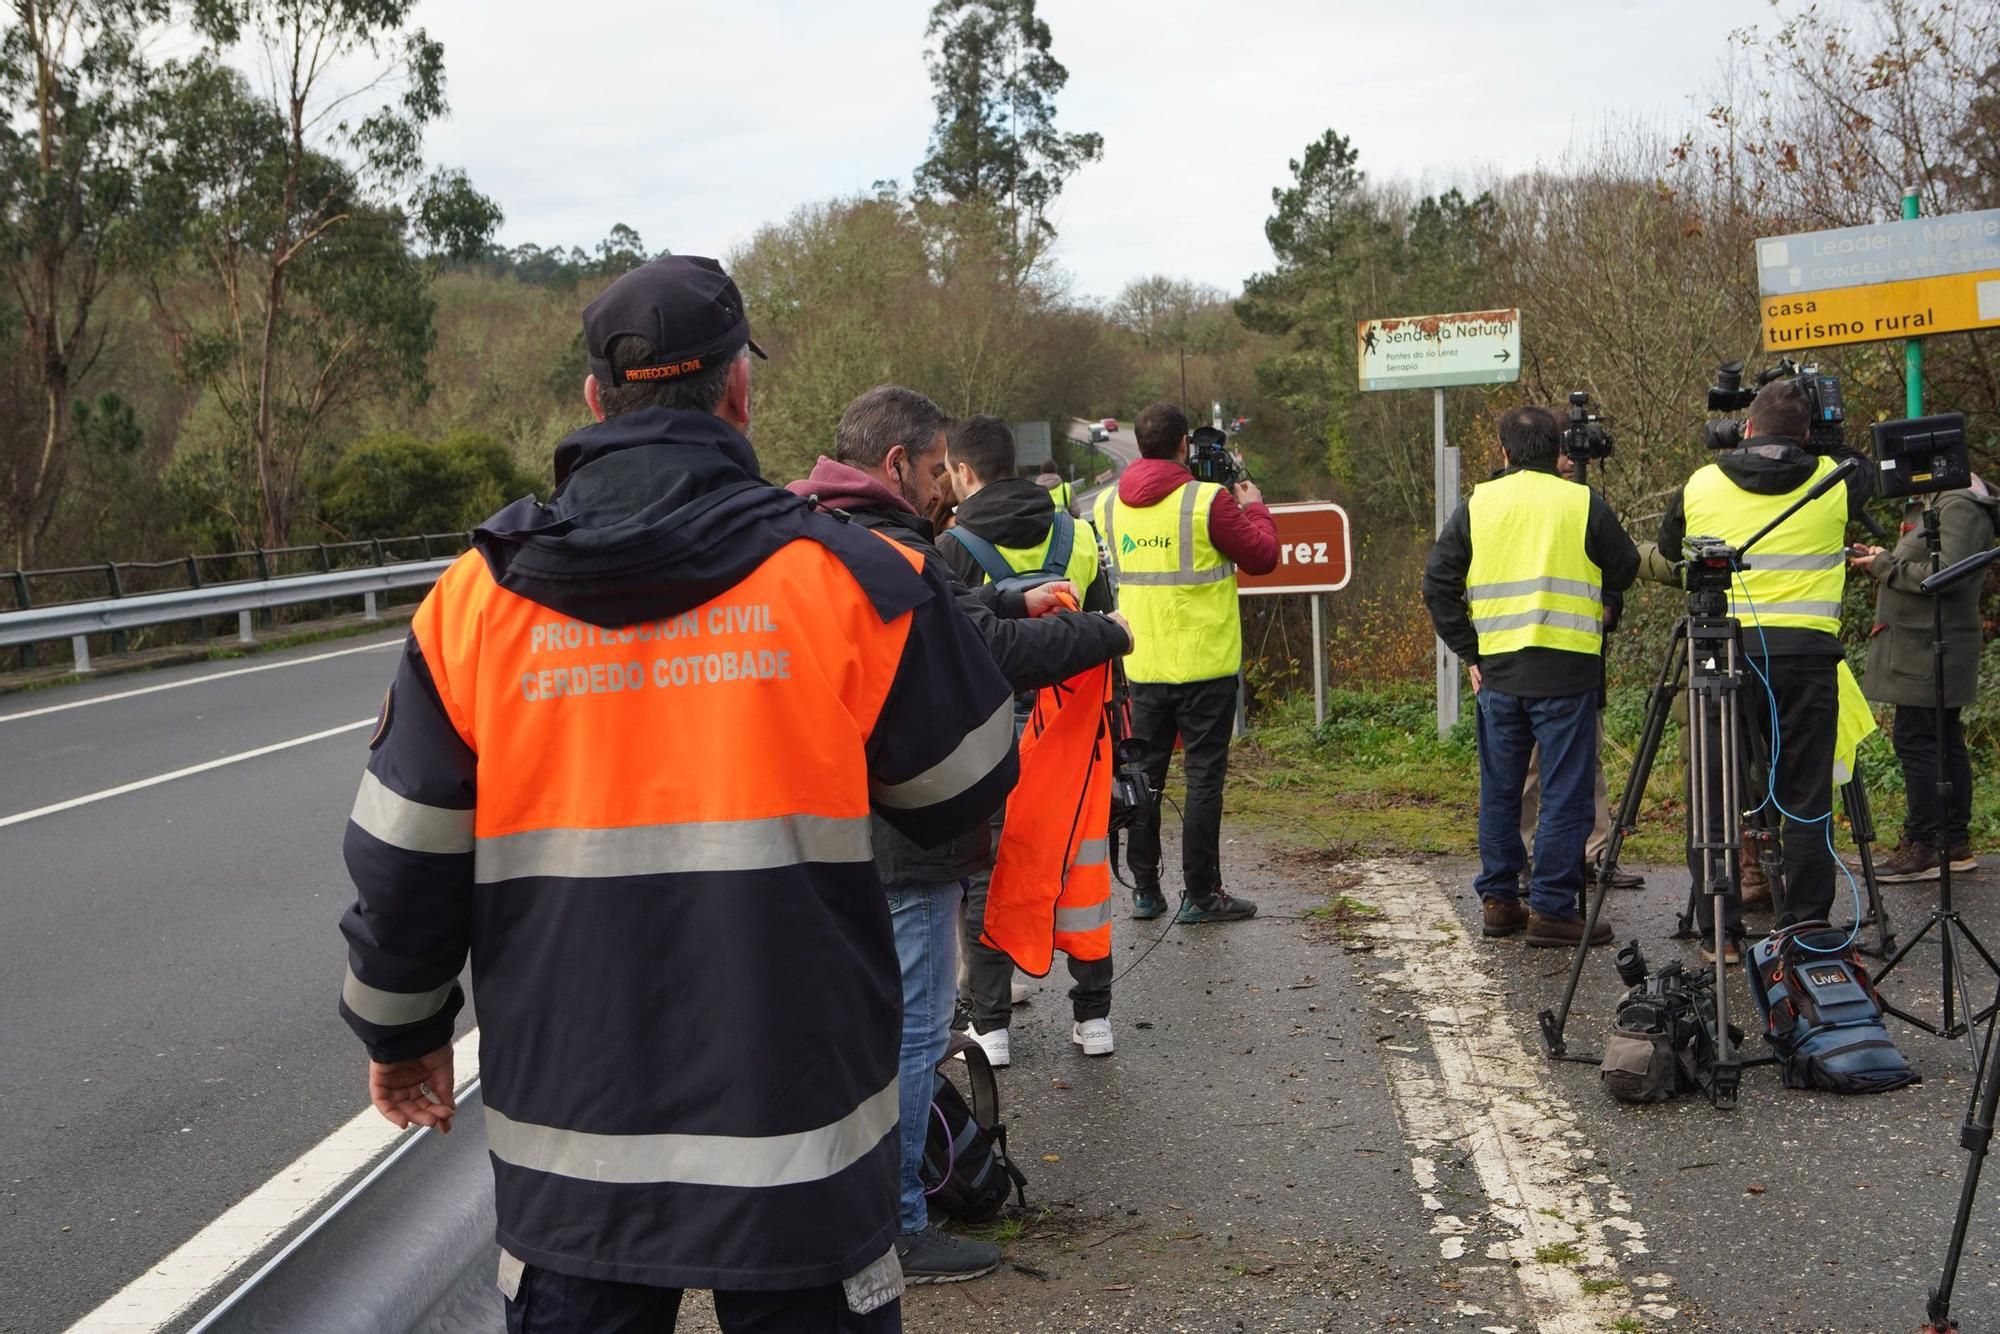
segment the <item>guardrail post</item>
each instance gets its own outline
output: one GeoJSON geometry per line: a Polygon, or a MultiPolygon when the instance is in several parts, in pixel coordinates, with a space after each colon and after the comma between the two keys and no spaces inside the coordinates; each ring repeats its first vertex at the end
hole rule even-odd
{"type": "Polygon", "coordinates": [[[80,675],[93,672],[89,650],[87,635],[72,636],[73,670],[80,675]]]}
{"type": "Polygon", "coordinates": [[[372,621],[380,619],[377,606],[377,594],[372,591],[363,593],[364,609],[364,619],[372,621]]]}
{"type": "MultiPolygon", "coordinates": [[[[111,598],[117,599],[125,597],[121,577],[116,563],[107,563],[106,567],[111,598]]],[[[126,631],[116,630],[111,633],[111,651],[116,654],[128,651],[129,643],[126,631]]],[[[86,653],[84,662],[88,661],[86,653]]],[[[89,670],[87,666],[82,670],[89,670]]]]}
{"type": "Polygon", "coordinates": [[[420,535],[422,559],[428,561],[431,557],[430,538],[428,534],[420,535]]]}
{"type": "Polygon", "coordinates": [[[378,567],[385,565],[384,547],[380,538],[371,539],[373,564],[378,567]]]}
{"type": "Polygon", "coordinates": [[[246,610],[238,613],[238,642],[245,645],[251,645],[255,643],[253,631],[253,615],[251,611],[246,610]]]}
{"type": "MultiPolygon", "coordinates": [[[[31,601],[26,571],[16,570],[12,576],[18,608],[25,610],[31,606],[31,601]]],[[[38,658],[34,644],[20,645],[19,658],[22,668],[32,670],[38,666],[38,658]]]]}

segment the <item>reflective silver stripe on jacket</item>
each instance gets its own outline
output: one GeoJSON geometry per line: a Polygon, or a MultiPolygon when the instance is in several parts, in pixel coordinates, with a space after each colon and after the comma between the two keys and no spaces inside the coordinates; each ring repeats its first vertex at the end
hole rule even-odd
{"type": "Polygon", "coordinates": [[[895,1079],[838,1121],[808,1131],[761,1137],[694,1134],[599,1134],[515,1121],[488,1105],[484,1116],[489,1149],[496,1158],[514,1166],[581,1180],[623,1184],[676,1184],[746,1188],[760,1188],[815,1182],[834,1176],[865,1156],[893,1131],[898,1119],[898,1087],[895,1079]]]}
{"type": "Polygon", "coordinates": [[[1092,866],[1108,864],[1109,856],[1108,839],[1104,838],[1084,839],[1080,844],[1078,854],[1074,862],[1075,866],[1092,866]]]}
{"type": "Polygon", "coordinates": [[[477,840],[474,865],[476,883],[489,884],[533,876],[583,879],[677,873],[749,871],[819,863],[866,862],[873,857],[868,818],[788,815],[757,819],[595,829],[545,829],[477,840]]]}
{"type": "Polygon", "coordinates": [[[1490,616],[1473,616],[1472,621],[1477,633],[1487,634],[1534,625],[1549,625],[1597,634],[1602,632],[1602,623],[1599,617],[1548,609],[1534,609],[1521,612],[1490,616]]]}
{"type": "Polygon", "coordinates": [[[371,772],[365,770],[350,818],[361,828],[385,844],[410,852],[446,854],[470,852],[474,845],[474,812],[470,809],[443,808],[416,802],[389,789],[371,772]]]}
{"type": "Polygon", "coordinates": [[[1753,570],[1778,571],[1820,571],[1842,567],[1846,557],[1844,552],[1805,554],[1769,554],[1753,551],[1744,556],[1744,567],[1753,570]]]}
{"type": "Polygon", "coordinates": [[[1080,934],[1108,926],[1112,919],[1110,901],[1108,897],[1104,902],[1092,906],[1079,908],[1057,908],[1054,915],[1054,930],[1059,933],[1069,933],[1080,934]]]}
{"type": "Polygon", "coordinates": [[[1746,622],[1753,622],[1764,615],[1788,615],[1824,618],[1838,620],[1841,612],[1841,603],[1828,601],[1771,602],[1752,602],[1741,599],[1731,599],[1731,614],[1746,622]]]}
{"type": "Polygon", "coordinates": [[[342,999],[354,1014],[369,1024],[387,1027],[411,1024],[434,1016],[443,1008],[452,990],[452,980],[433,990],[416,993],[391,992],[373,987],[361,981],[349,967],[342,988],[342,999]]]}
{"type": "Polygon", "coordinates": [[[964,737],[950,755],[914,778],[895,784],[871,783],[871,795],[877,804],[901,810],[922,808],[947,802],[974,787],[1000,764],[1014,744],[1013,699],[1009,696],[989,718],[964,737]]]}
{"type": "Polygon", "coordinates": [[[1601,586],[1592,583],[1550,576],[1468,586],[1467,591],[1468,600],[1494,599],[1527,595],[1538,592],[1546,592],[1587,599],[1594,602],[1602,602],[1601,586]]]}

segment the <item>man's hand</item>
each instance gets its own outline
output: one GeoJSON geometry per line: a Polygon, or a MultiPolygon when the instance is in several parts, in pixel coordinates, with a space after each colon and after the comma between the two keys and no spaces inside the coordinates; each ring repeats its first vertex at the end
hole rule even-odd
{"type": "Polygon", "coordinates": [[[1262,503],[1263,497],[1260,489],[1255,482],[1246,478],[1235,485],[1234,495],[1239,505],[1246,505],[1254,503],[1262,503]]]}
{"type": "Polygon", "coordinates": [[[455,1112],[452,1047],[446,1045],[415,1059],[386,1064],[369,1062],[369,1090],[373,1106],[399,1130],[413,1124],[430,1127],[448,1135],[455,1112]]]}
{"type": "Polygon", "coordinates": [[[1848,563],[1850,568],[1866,573],[1872,573],[1872,567],[1876,558],[1884,553],[1885,548],[1878,546],[1857,546],[1849,548],[1849,556],[1848,563]]]}
{"type": "Polygon", "coordinates": [[[1467,664],[1467,670],[1473,692],[1476,696],[1481,690],[1483,683],[1483,677],[1480,667],[1475,664],[1467,664]]]}
{"type": "Polygon", "coordinates": [[[1122,612],[1113,611],[1104,613],[1106,618],[1119,626],[1125,631],[1126,639],[1126,646],[1121,655],[1130,653],[1136,643],[1136,638],[1128,619],[1122,612]]]}
{"type": "Polygon", "coordinates": [[[1024,595],[1024,603],[1027,616],[1034,617],[1061,611],[1076,610],[1082,603],[1074,583],[1064,580],[1043,584],[1028,590],[1024,595]]]}

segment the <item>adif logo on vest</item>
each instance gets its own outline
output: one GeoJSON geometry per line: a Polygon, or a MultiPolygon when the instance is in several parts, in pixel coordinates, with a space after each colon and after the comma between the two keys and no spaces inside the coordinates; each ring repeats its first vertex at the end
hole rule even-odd
{"type": "Polygon", "coordinates": [[[1165,550],[1171,547],[1171,541],[1167,536],[1161,535],[1136,540],[1129,533],[1121,535],[1120,551],[1122,555],[1129,555],[1143,547],[1149,547],[1165,550]]]}

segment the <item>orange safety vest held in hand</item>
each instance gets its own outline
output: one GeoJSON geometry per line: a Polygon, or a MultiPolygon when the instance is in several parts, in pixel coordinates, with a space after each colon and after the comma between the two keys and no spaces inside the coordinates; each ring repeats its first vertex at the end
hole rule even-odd
{"type": "Polygon", "coordinates": [[[1111,951],[1111,881],[1108,843],[1113,752],[1106,711],[1111,697],[1111,666],[1107,663],[1077,675],[1061,686],[1041,690],[1019,743],[1020,780],[1008,803],[985,909],[981,942],[1006,953],[1022,970],[1039,977],[1049,973],[1055,949],[1083,961],[1107,959],[1111,951]]]}

